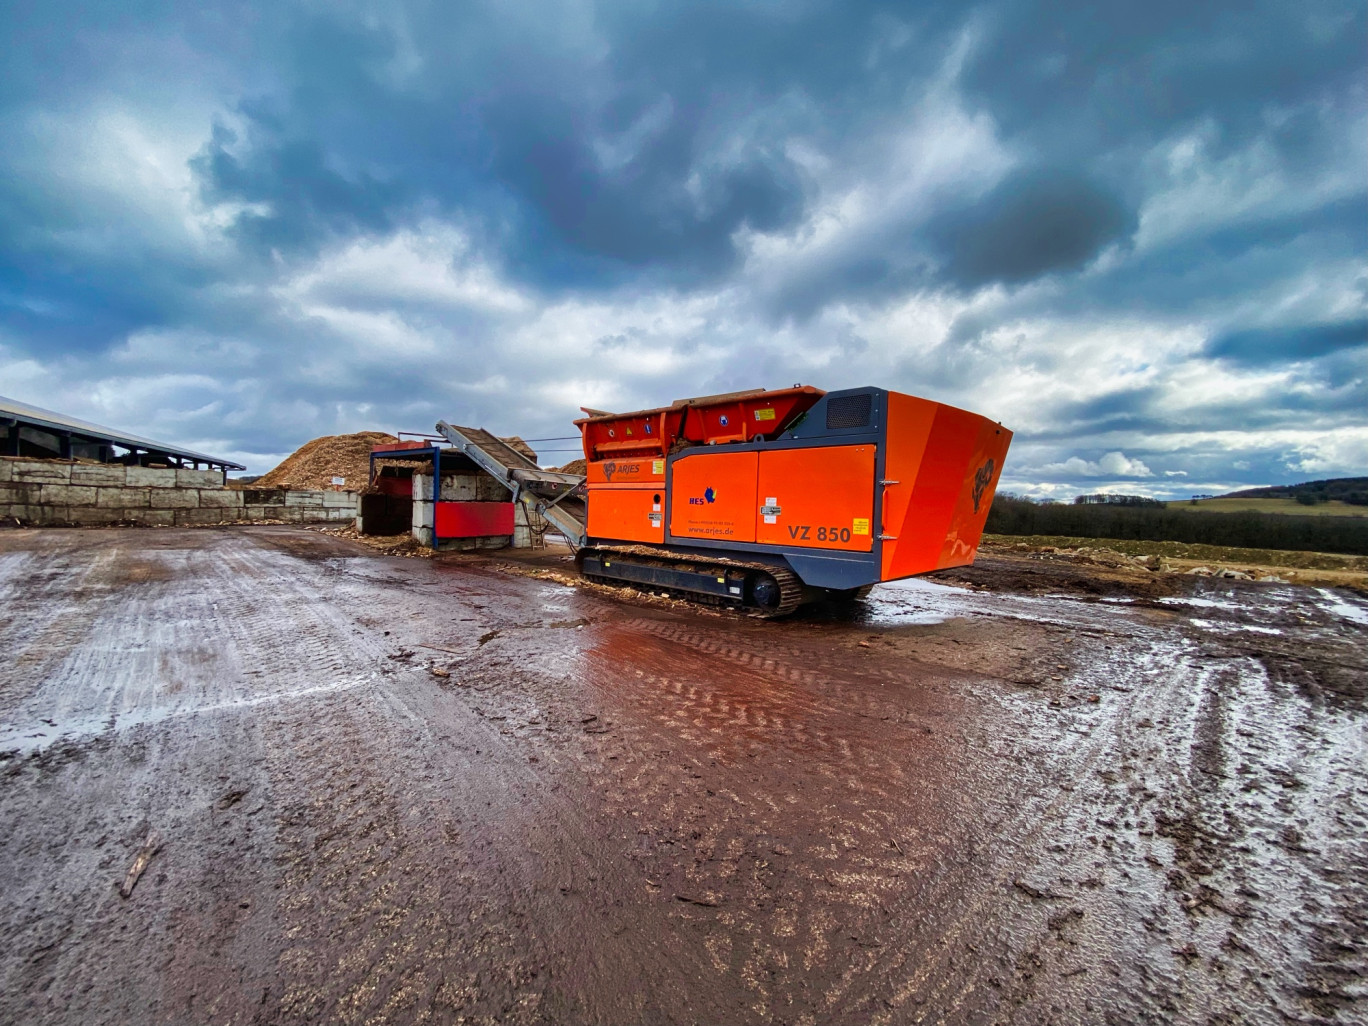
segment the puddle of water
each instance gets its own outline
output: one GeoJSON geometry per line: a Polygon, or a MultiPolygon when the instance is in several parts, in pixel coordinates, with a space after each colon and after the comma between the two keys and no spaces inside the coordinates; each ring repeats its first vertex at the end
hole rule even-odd
{"type": "Polygon", "coordinates": [[[1368,609],[1328,589],[1316,589],[1323,600],[1321,604],[1323,609],[1333,615],[1357,624],[1368,626],[1368,609]]]}
{"type": "Polygon", "coordinates": [[[1248,604],[1229,599],[1218,599],[1193,596],[1189,597],[1162,597],[1157,600],[1165,605],[1232,610],[1239,611],[1247,608],[1248,604]]]}
{"type": "Polygon", "coordinates": [[[122,731],[175,718],[200,714],[233,713],[254,707],[351,689],[374,680],[374,674],[362,677],[339,680],[311,687],[198,705],[167,706],[133,709],[91,717],[58,721],[55,726],[29,724],[12,727],[0,735],[0,748],[26,756],[61,740],[78,740],[116,731],[122,731]]]}
{"type": "MultiPolygon", "coordinates": [[[[1096,615],[1089,603],[1080,603],[1076,596],[1062,594],[1026,595],[985,592],[910,578],[876,585],[865,600],[869,623],[882,626],[927,625],[969,616],[993,616],[1066,626],[1080,626],[1095,623],[1096,615]]],[[[1124,604],[1118,603],[1117,614],[1130,615],[1124,604]]]]}
{"type": "Polygon", "coordinates": [[[914,579],[877,584],[865,599],[870,622],[882,625],[924,625],[937,624],[969,613],[964,598],[974,594],[966,589],[914,579]]]}
{"type": "Polygon", "coordinates": [[[1190,618],[1190,623],[1199,628],[1219,633],[1239,630],[1270,635],[1281,635],[1285,632],[1279,628],[1273,628],[1256,625],[1225,622],[1219,622],[1197,618],[1190,618]]]}

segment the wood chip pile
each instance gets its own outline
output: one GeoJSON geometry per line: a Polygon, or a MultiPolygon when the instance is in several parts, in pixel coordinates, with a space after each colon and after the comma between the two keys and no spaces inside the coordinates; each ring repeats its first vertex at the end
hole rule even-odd
{"type": "Polygon", "coordinates": [[[279,487],[302,489],[327,489],[333,487],[332,479],[337,476],[345,479],[344,489],[356,491],[364,491],[369,483],[370,455],[372,446],[397,442],[397,437],[383,432],[367,431],[350,434],[319,437],[307,443],[251,486],[256,488],[279,487]]]}
{"type": "Polygon", "coordinates": [[[558,472],[570,474],[585,475],[587,472],[587,468],[586,460],[581,458],[570,462],[554,469],[558,472]]]}

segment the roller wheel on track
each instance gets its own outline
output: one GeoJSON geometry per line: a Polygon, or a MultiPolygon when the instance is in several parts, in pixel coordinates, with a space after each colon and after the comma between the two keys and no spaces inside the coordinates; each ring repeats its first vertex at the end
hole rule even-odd
{"type": "Polygon", "coordinates": [[[752,603],[748,608],[754,615],[768,619],[777,618],[789,615],[800,606],[803,596],[803,584],[791,570],[778,567],[768,567],[757,572],[750,586],[752,603]]]}

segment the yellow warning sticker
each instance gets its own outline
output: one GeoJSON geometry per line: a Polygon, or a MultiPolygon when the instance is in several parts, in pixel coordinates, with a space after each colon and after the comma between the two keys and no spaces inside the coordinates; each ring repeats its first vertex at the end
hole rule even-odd
{"type": "Polygon", "coordinates": [[[771,421],[776,419],[776,411],[772,408],[762,408],[754,411],[755,421],[771,421]]]}
{"type": "Polygon", "coordinates": [[[870,532],[870,520],[866,518],[854,518],[852,525],[852,533],[856,535],[868,535],[870,532]]]}
{"type": "Polygon", "coordinates": [[[665,461],[662,459],[658,459],[653,461],[652,466],[652,473],[657,475],[665,473],[665,461]]]}

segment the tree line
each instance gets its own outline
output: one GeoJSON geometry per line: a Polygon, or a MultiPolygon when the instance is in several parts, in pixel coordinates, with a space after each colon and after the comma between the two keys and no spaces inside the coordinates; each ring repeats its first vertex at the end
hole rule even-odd
{"type": "Polygon", "coordinates": [[[1161,506],[1087,502],[1069,504],[1040,503],[1006,494],[995,497],[984,529],[990,533],[1009,535],[1050,535],[1088,538],[1178,542],[1234,547],[1327,552],[1354,555],[1368,555],[1368,517],[1303,516],[1250,511],[1194,514],[1161,506]]]}

